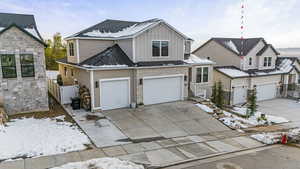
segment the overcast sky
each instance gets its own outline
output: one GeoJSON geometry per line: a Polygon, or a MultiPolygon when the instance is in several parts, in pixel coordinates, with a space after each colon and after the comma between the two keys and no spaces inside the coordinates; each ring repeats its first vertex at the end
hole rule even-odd
{"type": "MultiPolygon", "coordinates": [[[[163,19],[183,33],[195,40],[194,47],[203,43],[212,37],[240,37],[240,16],[241,0],[0,0],[0,12],[19,13],[34,14],[40,32],[44,38],[50,38],[54,33],[59,32],[65,37],[107,19],[118,19],[134,21],[141,21],[154,18],[159,18],[163,19]]],[[[246,27],[245,38],[256,37],[264,37],[268,43],[272,43],[276,48],[295,47],[300,47],[300,23],[299,19],[300,13],[300,0],[246,0],[246,27]]]]}

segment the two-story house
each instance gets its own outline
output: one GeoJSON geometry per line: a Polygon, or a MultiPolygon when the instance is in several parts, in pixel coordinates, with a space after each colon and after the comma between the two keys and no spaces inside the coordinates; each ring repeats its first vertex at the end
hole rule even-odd
{"type": "Polygon", "coordinates": [[[141,22],[134,22],[115,20],[106,20],[66,38],[67,44],[67,58],[58,61],[60,74],[62,75],[64,85],[78,83],[85,86],[90,90],[92,111],[99,109],[105,110],[126,107],[133,105],[147,105],[187,99],[190,93],[196,96],[204,96],[209,97],[213,78],[212,75],[212,66],[213,62],[205,59],[200,59],[190,54],[192,40],[161,19],[153,19],[141,22]]]}
{"type": "Polygon", "coordinates": [[[34,17],[33,15],[0,13],[0,101],[4,102],[4,107],[8,114],[13,114],[40,111],[48,111],[48,98],[45,65],[45,57],[44,52],[45,44],[37,29],[34,17]]]}
{"type": "Polygon", "coordinates": [[[275,98],[279,96],[286,96],[287,94],[288,86],[292,84],[298,83],[299,63],[287,58],[278,59],[279,54],[272,45],[267,43],[263,38],[251,38],[247,39],[231,38],[211,38],[211,39],[195,50],[192,53],[200,57],[204,57],[216,62],[214,69],[214,82],[220,81],[223,82],[226,98],[230,104],[241,104],[246,102],[249,91],[256,88],[258,101],[266,100],[275,98]]]}

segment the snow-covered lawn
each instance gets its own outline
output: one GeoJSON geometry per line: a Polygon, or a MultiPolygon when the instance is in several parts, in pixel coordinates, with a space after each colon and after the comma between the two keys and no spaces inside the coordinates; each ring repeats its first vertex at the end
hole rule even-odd
{"type": "Polygon", "coordinates": [[[140,165],[137,165],[131,162],[127,161],[123,161],[116,158],[97,158],[99,159],[94,159],[82,162],[80,162],[70,163],[59,167],[51,168],[54,169],[144,169],[144,167],[140,165]]]}
{"type": "Polygon", "coordinates": [[[79,128],[71,123],[67,122],[62,122],[63,116],[61,116],[56,119],[45,118],[45,119],[26,118],[20,119],[15,119],[7,123],[7,126],[3,127],[4,126],[0,127],[0,161],[3,160],[24,157],[30,157],[56,154],[73,151],[87,149],[86,145],[91,144],[87,136],[79,130],[79,128]]]}
{"type": "Polygon", "coordinates": [[[214,112],[213,109],[212,109],[206,105],[200,104],[195,104],[195,105],[204,111],[208,113],[213,113],[214,112]]]}
{"type": "Polygon", "coordinates": [[[298,140],[300,135],[300,129],[298,128],[294,129],[292,129],[286,132],[279,132],[263,133],[251,135],[252,138],[256,139],[256,140],[266,144],[273,144],[280,143],[282,135],[285,134],[288,136],[288,142],[294,141],[300,141],[300,140],[298,140]]]}
{"type": "MultiPolygon", "coordinates": [[[[248,118],[244,117],[247,115],[247,109],[245,108],[233,107],[235,108],[231,111],[235,113],[233,113],[225,111],[223,111],[223,115],[219,116],[217,116],[221,122],[230,127],[236,129],[245,128],[262,125],[267,125],[283,123],[288,122],[288,120],[282,117],[280,117],[269,115],[265,115],[266,119],[262,119],[261,116],[264,113],[258,112],[257,112],[252,116],[248,118]]],[[[213,109],[209,107],[206,105],[200,104],[196,104],[196,106],[209,113],[213,113],[213,109]]]]}

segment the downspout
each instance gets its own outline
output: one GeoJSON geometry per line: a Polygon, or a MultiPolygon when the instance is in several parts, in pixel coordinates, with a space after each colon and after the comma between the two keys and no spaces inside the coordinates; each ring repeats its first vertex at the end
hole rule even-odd
{"type": "Polygon", "coordinates": [[[91,99],[91,111],[93,112],[95,107],[95,103],[94,100],[95,102],[94,95],[94,71],[92,70],[90,70],[90,85],[91,99]]]}

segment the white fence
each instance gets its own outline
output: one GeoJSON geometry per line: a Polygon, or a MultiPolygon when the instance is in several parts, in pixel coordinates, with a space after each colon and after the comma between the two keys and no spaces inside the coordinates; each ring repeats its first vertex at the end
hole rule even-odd
{"type": "Polygon", "coordinates": [[[56,81],[57,80],[48,80],[48,88],[49,92],[52,96],[56,98],[56,100],[60,102],[62,104],[70,104],[71,102],[71,98],[76,97],[78,97],[79,90],[79,86],[78,85],[64,86],[59,86],[56,81]]]}

